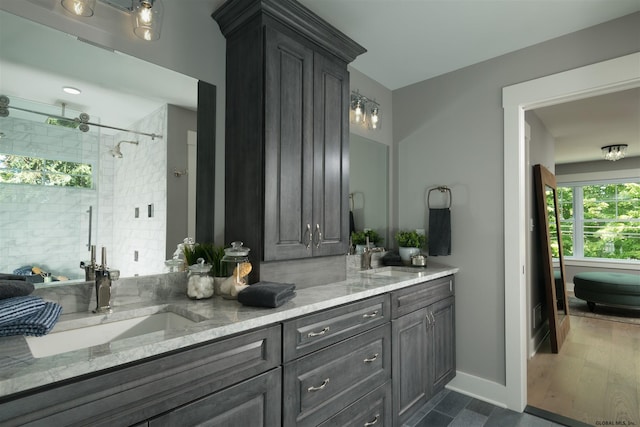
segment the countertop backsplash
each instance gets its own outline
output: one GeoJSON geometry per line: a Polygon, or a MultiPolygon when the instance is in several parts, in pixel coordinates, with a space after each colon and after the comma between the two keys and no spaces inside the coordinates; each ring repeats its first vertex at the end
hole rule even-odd
{"type": "MultiPolygon", "coordinates": [[[[172,297],[186,295],[186,272],[179,272],[175,273],[166,273],[154,275],[121,278],[112,282],[112,291],[111,302],[113,306],[123,306],[131,304],[152,302],[158,300],[165,300],[172,297]]],[[[81,282],[67,285],[63,282],[56,282],[52,284],[38,284],[33,294],[46,300],[55,302],[61,305],[64,314],[88,312],[95,309],[95,282],[81,282]]]]}

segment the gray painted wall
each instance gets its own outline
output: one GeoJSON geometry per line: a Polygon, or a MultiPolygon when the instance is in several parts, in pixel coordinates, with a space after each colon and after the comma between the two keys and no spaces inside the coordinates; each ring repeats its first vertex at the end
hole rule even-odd
{"type": "Polygon", "coordinates": [[[460,371],[501,384],[505,384],[504,293],[504,243],[503,199],[503,157],[503,116],[501,95],[503,87],[640,51],[640,12],[558,38],[394,91],[393,96],[395,148],[398,154],[398,175],[395,205],[399,207],[398,227],[426,228],[427,220],[424,196],[425,189],[438,185],[448,185],[453,191],[452,219],[452,255],[438,260],[461,268],[456,280],[457,367],[460,371]]]}

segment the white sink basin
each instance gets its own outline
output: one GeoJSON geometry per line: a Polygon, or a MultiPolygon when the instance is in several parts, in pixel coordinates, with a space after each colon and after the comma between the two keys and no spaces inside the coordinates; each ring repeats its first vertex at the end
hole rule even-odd
{"type": "Polygon", "coordinates": [[[397,277],[419,277],[427,275],[427,269],[420,267],[412,267],[390,266],[373,269],[360,271],[361,274],[366,275],[376,276],[397,277]]]}
{"type": "Polygon", "coordinates": [[[56,331],[55,327],[49,334],[39,337],[25,337],[33,357],[40,358],[77,350],[150,333],[181,329],[197,323],[172,312],[160,312],[142,316],[100,324],[79,327],[75,329],[71,329],[56,331]]]}

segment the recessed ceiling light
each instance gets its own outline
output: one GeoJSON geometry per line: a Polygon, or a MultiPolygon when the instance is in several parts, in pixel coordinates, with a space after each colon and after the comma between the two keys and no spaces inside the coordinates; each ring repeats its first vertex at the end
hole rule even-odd
{"type": "Polygon", "coordinates": [[[64,88],[63,86],[63,91],[66,93],[74,95],[77,95],[81,93],[81,90],[78,89],[73,87],[65,86],[64,88]]]}

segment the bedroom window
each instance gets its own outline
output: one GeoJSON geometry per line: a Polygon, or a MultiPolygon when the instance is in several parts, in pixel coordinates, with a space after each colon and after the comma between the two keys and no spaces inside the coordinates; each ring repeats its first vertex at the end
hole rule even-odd
{"type": "Polygon", "coordinates": [[[92,168],[91,164],[73,162],[7,154],[0,154],[0,183],[54,186],[84,188],[89,189],[93,188],[92,172],[92,168]]]}
{"type": "Polygon", "coordinates": [[[596,259],[640,260],[640,180],[629,182],[591,182],[558,187],[558,202],[561,208],[561,227],[564,255],[568,257],[596,259]]]}

